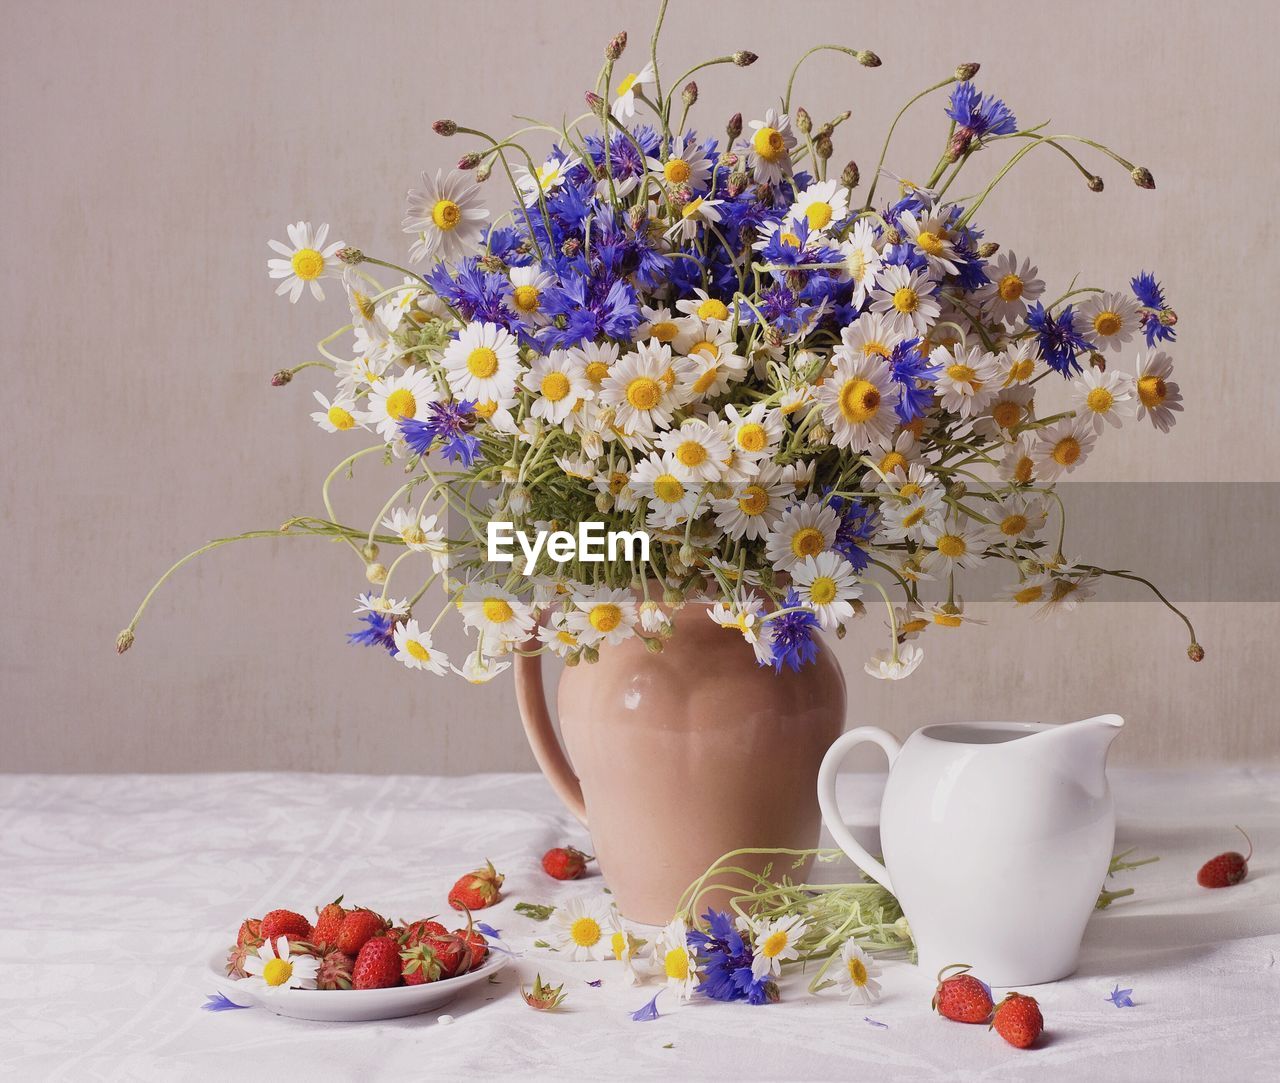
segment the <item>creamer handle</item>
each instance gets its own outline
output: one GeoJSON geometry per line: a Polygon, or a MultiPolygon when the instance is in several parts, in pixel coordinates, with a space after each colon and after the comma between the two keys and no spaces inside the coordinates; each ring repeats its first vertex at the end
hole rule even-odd
{"type": "MultiPolygon", "coordinates": [[[[568,809],[583,825],[587,825],[585,805],[579,781],[560,743],[548,710],[544,689],[540,655],[516,653],[514,667],[518,708],[528,740],[539,766],[557,795],[568,809]]],[[[525,644],[525,651],[535,650],[541,645],[535,638],[525,644]]]]}
{"type": "Polygon", "coordinates": [[[856,865],[889,891],[894,891],[886,867],[868,852],[856,839],[845,823],[839,811],[836,792],[836,780],[840,764],[854,745],[867,741],[877,744],[884,750],[891,766],[902,748],[891,734],[877,727],[865,726],[856,728],[844,734],[833,743],[824,757],[818,774],[817,795],[824,824],[838,845],[856,865]]]}

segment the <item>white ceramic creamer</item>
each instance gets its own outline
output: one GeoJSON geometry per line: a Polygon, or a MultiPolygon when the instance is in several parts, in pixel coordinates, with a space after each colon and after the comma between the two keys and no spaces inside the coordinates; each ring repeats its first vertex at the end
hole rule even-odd
{"type": "Polygon", "coordinates": [[[1074,972],[1084,929],[1104,882],[1113,850],[1116,817],[1104,768],[1109,748],[1124,723],[1118,715],[1105,715],[1064,725],[1010,722],[949,723],[922,727],[901,744],[877,727],[861,727],[844,734],[828,750],[818,776],[818,797],[825,825],[839,845],[858,866],[897,897],[910,924],[923,970],[931,975],[950,963],[966,963],[991,986],[1021,986],[1057,980],[1074,972]],[[891,761],[882,803],[880,826],[883,865],[857,842],[838,812],[835,784],[838,766],[851,747],[866,740],[881,746],[891,761]]]}

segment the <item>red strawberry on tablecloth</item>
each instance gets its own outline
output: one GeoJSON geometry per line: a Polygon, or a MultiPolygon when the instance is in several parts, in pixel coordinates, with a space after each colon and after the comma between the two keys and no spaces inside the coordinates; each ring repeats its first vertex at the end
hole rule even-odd
{"type": "Polygon", "coordinates": [[[551,877],[562,881],[573,880],[582,876],[585,871],[587,863],[594,858],[571,846],[553,848],[543,855],[541,863],[544,870],[551,877]]]}
{"type": "Polygon", "coordinates": [[[1009,994],[996,1006],[991,1026],[1008,1042],[1018,1048],[1028,1048],[1035,1042],[1042,1032],[1044,1024],[1038,1003],[1034,998],[1015,992],[1009,994]]]}
{"type": "Polygon", "coordinates": [[[954,964],[939,971],[938,982],[930,1005],[947,1019],[967,1023],[987,1023],[991,1016],[993,1003],[989,988],[977,978],[967,972],[969,968],[963,964],[954,964]],[[958,968],[960,972],[944,978],[945,973],[958,968]]]}
{"type": "Polygon", "coordinates": [[[491,862],[487,861],[485,866],[460,877],[449,892],[448,901],[454,909],[479,910],[494,904],[500,897],[500,889],[505,878],[502,874],[498,873],[491,862]]]}
{"type": "Polygon", "coordinates": [[[1207,888],[1220,888],[1234,885],[1242,881],[1248,874],[1248,862],[1252,856],[1252,842],[1242,828],[1236,826],[1249,845],[1249,853],[1245,855],[1232,851],[1220,854],[1211,859],[1202,866],[1197,875],[1197,881],[1200,886],[1207,888]]]}

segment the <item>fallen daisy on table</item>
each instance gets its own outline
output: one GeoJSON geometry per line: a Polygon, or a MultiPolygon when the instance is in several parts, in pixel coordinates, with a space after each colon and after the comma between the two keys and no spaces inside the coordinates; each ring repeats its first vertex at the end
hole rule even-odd
{"type": "Polygon", "coordinates": [[[258,949],[256,955],[250,955],[244,960],[243,967],[248,976],[245,980],[250,983],[254,991],[274,995],[291,988],[316,989],[320,961],[309,955],[292,956],[288,938],[283,936],[275,939],[275,950],[270,941],[264,942],[258,949]]]}
{"type": "Polygon", "coordinates": [[[615,923],[609,906],[603,901],[587,896],[578,896],[557,907],[551,917],[553,929],[550,938],[551,946],[566,953],[570,961],[602,961],[612,945],[606,933],[615,923]]]}
{"type": "Polygon", "coordinates": [[[879,999],[881,988],[877,979],[881,974],[881,966],[851,937],[842,947],[835,979],[839,991],[848,997],[850,1003],[872,1004],[879,999]]]}

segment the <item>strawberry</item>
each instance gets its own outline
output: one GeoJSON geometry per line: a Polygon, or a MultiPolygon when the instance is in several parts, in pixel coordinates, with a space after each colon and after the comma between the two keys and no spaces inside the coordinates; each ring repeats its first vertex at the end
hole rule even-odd
{"type": "Polygon", "coordinates": [[[562,881],[573,880],[582,876],[585,871],[587,863],[594,858],[571,846],[553,848],[544,854],[541,861],[544,871],[553,878],[562,881]]]}
{"type": "Polygon", "coordinates": [[[367,941],[386,932],[388,928],[388,922],[379,915],[367,909],[348,910],[345,914],[336,937],[335,947],[349,955],[358,955],[367,941]]]}
{"type": "Polygon", "coordinates": [[[1009,994],[996,1006],[991,1025],[1005,1040],[1016,1047],[1024,1049],[1033,1045],[1043,1030],[1044,1022],[1037,1002],[1034,998],[1014,992],[1009,994]]]}
{"type": "Polygon", "coordinates": [[[337,938],[347,911],[341,906],[342,896],[318,910],[318,916],[309,939],[317,945],[322,946],[336,944],[337,938]]]}
{"type": "Polygon", "coordinates": [[[285,936],[292,940],[309,940],[311,933],[311,925],[305,917],[297,913],[283,909],[270,911],[261,921],[261,934],[264,940],[274,941],[278,936],[285,936]]]}
{"type": "Polygon", "coordinates": [[[402,978],[405,985],[420,985],[439,980],[444,976],[440,964],[433,951],[424,944],[419,944],[400,954],[402,978]]]}
{"type": "Polygon", "coordinates": [[[1249,845],[1249,854],[1243,855],[1234,851],[1222,853],[1212,858],[1201,867],[1197,874],[1197,881],[1200,886],[1207,888],[1220,888],[1235,885],[1244,879],[1248,872],[1248,862],[1252,856],[1252,844],[1247,834],[1237,825],[1237,829],[1244,836],[1249,845]]]}
{"type": "Polygon", "coordinates": [[[489,951],[486,938],[480,933],[473,929],[459,929],[454,932],[470,950],[470,959],[467,969],[472,970],[479,966],[487,956],[489,951]]]}
{"type": "Polygon", "coordinates": [[[448,894],[448,900],[453,909],[466,910],[476,910],[486,908],[498,901],[504,876],[498,873],[491,862],[487,861],[485,867],[473,871],[459,878],[448,894]]]}
{"type": "Polygon", "coordinates": [[[407,949],[418,946],[426,937],[443,934],[447,932],[446,926],[433,919],[419,919],[393,931],[403,948],[407,949]]]}
{"type": "Polygon", "coordinates": [[[440,935],[427,936],[420,943],[432,952],[440,967],[443,978],[453,977],[466,972],[471,968],[473,952],[470,942],[458,934],[446,932],[440,935]]]}
{"type": "Polygon", "coordinates": [[[393,987],[401,984],[401,962],[399,946],[393,937],[380,935],[368,939],[359,950],[352,972],[352,982],[355,989],[376,989],[393,987]]]}
{"type": "Polygon", "coordinates": [[[954,964],[942,969],[938,975],[938,983],[930,1005],[946,1018],[963,1023],[987,1023],[992,1011],[992,998],[988,987],[975,977],[967,973],[968,965],[954,964]],[[947,971],[959,968],[960,972],[949,977],[943,978],[947,971]]]}
{"type": "Polygon", "coordinates": [[[354,963],[352,956],[335,948],[325,948],[317,946],[314,953],[321,962],[317,974],[317,988],[321,990],[346,990],[351,988],[354,963]]]}
{"type": "Polygon", "coordinates": [[[247,918],[241,925],[238,932],[236,943],[241,946],[246,945],[257,947],[263,942],[262,919],[254,918],[247,918]]]}

